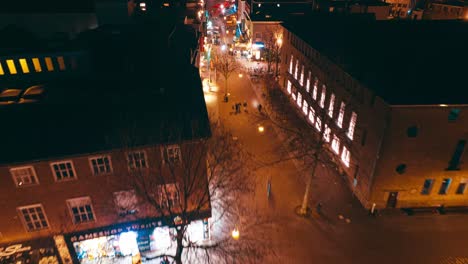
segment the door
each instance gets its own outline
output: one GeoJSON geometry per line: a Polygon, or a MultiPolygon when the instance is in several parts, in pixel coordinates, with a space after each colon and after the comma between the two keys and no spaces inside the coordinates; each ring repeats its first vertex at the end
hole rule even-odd
{"type": "Polygon", "coordinates": [[[398,192],[390,192],[388,197],[387,204],[387,208],[395,208],[397,203],[398,192]]]}

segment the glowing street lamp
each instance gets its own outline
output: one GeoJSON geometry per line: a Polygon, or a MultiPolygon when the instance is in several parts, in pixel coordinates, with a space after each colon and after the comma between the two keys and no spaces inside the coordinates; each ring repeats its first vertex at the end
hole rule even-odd
{"type": "Polygon", "coordinates": [[[240,236],[240,234],[238,228],[236,228],[238,227],[234,228],[231,234],[233,239],[236,240],[238,240],[240,236]]]}
{"type": "Polygon", "coordinates": [[[239,73],[239,78],[242,78],[243,76],[243,74],[241,73],[239,73]]]}
{"type": "Polygon", "coordinates": [[[258,126],[258,131],[259,133],[263,133],[264,131],[264,127],[261,125],[258,126]]]}

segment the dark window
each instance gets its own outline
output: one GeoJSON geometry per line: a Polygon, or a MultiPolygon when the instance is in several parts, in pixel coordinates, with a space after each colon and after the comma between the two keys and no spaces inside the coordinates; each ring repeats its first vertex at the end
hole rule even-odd
{"type": "Polygon", "coordinates": [[[367,130],[364,130],[361,138],[361,145],[364,146],[366,142],[367,136],[367,130]]]}
{"type": "Polygon", "coordinates": [[[451,160],[450,161],[447,170],[459,170],[460,160],[464,151],[465,146],[466,144],[466,140],[459,140],[451,160]]]}
{"type": "Polygon", "coordinates": [[[418,127],[416,126],[412,126],[408,128],[407,129],[407,136],[410,137],[417,137],[418,133],[418,127]]]}
{"type": "Polygon", "coordinates": [[[457,194],[464,194],[464,192],[466,188],[466,183],[460,183],[457,188],[456,193],[457,194]]]}
{"type": "Polygon", "coordinates": [[[402,174],[406,172],[407,165],[405,164],[399,164],[396,168],[396,172],[400,174],[402,174]]]}
{"type": "Polygon", "coordinates": [[[447,194],[447,191],[450,185],[451,181],[451,179],[449,178],[445,178],[442,182],[439,192],[440,195],[444,195],[447,194]]]}
{"type": "Polygon", "coordinates": [[[424,182],[422,192],[421,190],[421,194],[426,195],[430,194],[434,181],[434,179],[426,179],[424,182]]]}
{"type": "Polygon", "coordinates": [[[454,108],[450,110],[448,118],[448,121],[453,122],[457,120],[461,110],[456,108],[454,108]]]}

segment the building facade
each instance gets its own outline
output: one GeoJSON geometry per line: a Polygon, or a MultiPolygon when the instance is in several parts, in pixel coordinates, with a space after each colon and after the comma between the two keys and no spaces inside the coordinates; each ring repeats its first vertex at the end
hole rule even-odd
{"type": "MultiPolygon", "coordinates": [[[[465,113],[468,106],[448,93],[437,98],[437,90],[431,90],[428,83],[413,86],[414,92],[405,87],[400,89],[391,79],[384,79],[392,84],[395,91],[374,89],[371,85],[378,83],[374,77],[381,73],[374,69],[373,75],[366,76],[352,68],[346,69],[346,54],[339,56],[332,56],[333,52],[323,47],[330,47],[319,41],[328,38],[333,39],[333,43],[346,43],[351,47],[361,47],[342,39],[336,39],[323,33],[320,29],[303,29],[293,22],[283,24],[284,36],[281,59],[281,77],[280,84],[285,94],[290,96],[292,105],[300,111],[313,130],[324,137],[328,143],[325,147],[330,149],[334,156],[330,158],[341,167],[341,172],[346,176],[350,188],[365,208],[403,208],[453,206],[468,206],[468,198],[465,191],[467,170],[462,164],[466,158],[463,154],[468,130],[465,113]],[[432,100],[425,100],[419,90],[427,85],[426,93],[434,93],[435,96],[425,95],[432,100]]],[[[356,32],[350,32],[350,37],[360,36],[363,42],[373,41],[356,32]]],[[[367,61],[362,52],[373,53],[373,49],[354,51],[361,54],[360,60],[367,61]]],[[[382,51],[376,49],[377,54],[369,55],[374,61],[382,51]]],[[[449,87],[455,87],[460,80],[455,78],[449,87]]],[[[419,65],[421,71],[427,71],[429,66],[419,65]]],[[[435,77],[430,80],[438,84],[440,79],[435,77]]],[[[391,68],[386,64],[386,73],[391,68]]]]}

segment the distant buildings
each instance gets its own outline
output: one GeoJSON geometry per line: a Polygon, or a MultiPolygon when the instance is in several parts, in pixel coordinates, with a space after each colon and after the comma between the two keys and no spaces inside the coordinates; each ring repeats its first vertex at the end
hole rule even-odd
{"type": "Polygon", "coordinates": [[[405,22],[383,21],[377,22],[330,16],[289,19],[284,24],[283,46],[281,52],[281,86],[291,99],[291,104],[304,114],[304,120],[310,123],[311,129],[325,138],[333,155],[332,159],[341,167],[352,191],[366,208],[390,208],[454,206],[468,206],[468,194],[466,190],[468,169],[463,163],[468,159],[464,153],[468,129],[468,93],[462,89],[466,82],[464,62],[468,59],[464,50],[468,43],[466,37],[468,27],[462,22],[409,21],[405,22]]]}

